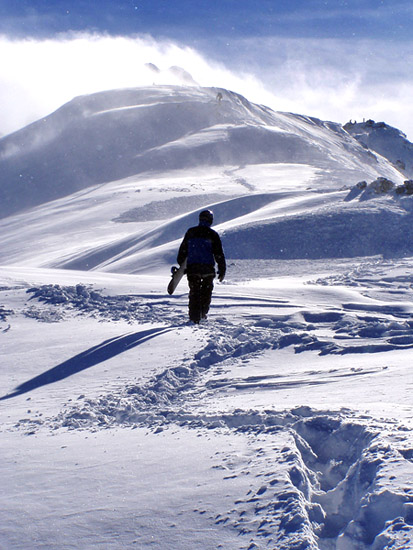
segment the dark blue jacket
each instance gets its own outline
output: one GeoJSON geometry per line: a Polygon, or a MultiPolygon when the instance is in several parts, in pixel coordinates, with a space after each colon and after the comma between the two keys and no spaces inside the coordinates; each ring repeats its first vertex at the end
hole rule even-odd
{"type": "Polygon", "coordinates": [[[226,267],[225,258],[220,237],[209,225],[201,221],[199,225],[188,229],[185,235],[178,252],[177,260],[180,265],[187,259],[187,265],[186,272],[189,274],[215,275],[215,271],[214,267],[216,262],[218,266],[218,274],[223,277],[225,275],[226,267]]]}

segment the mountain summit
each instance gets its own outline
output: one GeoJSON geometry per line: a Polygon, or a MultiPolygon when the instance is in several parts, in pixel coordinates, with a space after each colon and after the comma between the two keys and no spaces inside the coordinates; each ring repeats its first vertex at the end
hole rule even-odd
{"type": "Polygon", "coordinates": [[[240,95],[223,89],[170,86],[108,91],[76,98],[52,114],[0,140],[0,217],[6,216],[92,186],[148,172],[153,173],[207,166],[217,167],[288,163],[314,166],[318,171],[318,181],[325,188],[336,188],[344,183],[354,184],[360,179],[382,176],[392,179],[400,177],[393,167],[366,150],[339,125],[303,116],[275,112],[269,108],[251,103],[240,95]]]}
{"type": "MultiPolygon", "coordinates": [[[[411,195],[371,193],[367,201],[357,186],[358,182],[388,181],[396,188],[402,186],[406,177],[392,162],[368,148],[339,124],[296,114],[276,112],[264,106],[251,103],[241,95],[223,89],[169,86],[109,91],[76,98],[49,116],[0,140],[0,263],[84,270],[115,271],[125,273],[161,269],[175,261],[177,247],[186,229],[196,222],[199,209],[212,208],[229,259],[307,259],[399,254],[409,253],[413,235],[411,195]]],[[[390,134],[387,139],[387,152],[399,143],[399,136],[390,134]]]]}

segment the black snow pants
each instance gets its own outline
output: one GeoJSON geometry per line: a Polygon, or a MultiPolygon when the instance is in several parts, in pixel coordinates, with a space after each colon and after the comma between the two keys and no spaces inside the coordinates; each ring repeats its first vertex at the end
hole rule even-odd
{"type": "Polygon", "coordinates": [[[197,324],[202,319],[206,318],[210,306],[212,293],[214,287],[213,283],[214,275],[188,274],[187,276],[189,288],[189,319],[197,324]]]}

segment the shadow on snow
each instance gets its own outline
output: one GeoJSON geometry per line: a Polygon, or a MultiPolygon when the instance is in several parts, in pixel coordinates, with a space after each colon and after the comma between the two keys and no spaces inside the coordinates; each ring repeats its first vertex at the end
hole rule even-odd
{"type": "Polygon", "coordinates": [[[17,387],[13,393],[4,396],[0,398],[2,400],[13,398],[38,388],[64,379],[77,373],[94,366],[141,344],[163,333],[169,332],[173,328],[155,328],[143,331],[112,338],[105,341],[65,361],[45,372],[25,382],[17,387]]]}

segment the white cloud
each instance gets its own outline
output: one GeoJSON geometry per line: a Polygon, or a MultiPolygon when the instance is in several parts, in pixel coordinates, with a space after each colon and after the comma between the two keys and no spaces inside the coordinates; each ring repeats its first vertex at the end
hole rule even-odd
{"type": "Polygon", "coordinates": [[[340,41],[257,40],[239,42],[225,61],[213,62],[194,49],[166,41],[160,42],[148,36],[132,38],[82,34],[46,40],[12,40],[0,37],[0,100],[2,107],[0,133],[9,133],[51,112],[76,96],[114,88],[159,84],[183,83],[178,72],[167,71],[172,66],[182,67],[200,86],[216,86],[230,89],[244,95],[250,100],[268,105],[277,110],[291,111],[343,123],[350,119],[372,118],[385,121],[399,128],[413,138],[413,106],[409,105],[413,90],[413,80],[406,76],[407,68],[401,62],[391,63],[394,53],[389,50],[377,53],[373,50],[378,44],[359,44],[359,51],[340,41]],[[156,65],[161,72],[152,71],[148,63],[156,65]],[[380,64],[383,54],[384,62],[380,64]]]}
{"type": "Polygon", "coordinates": [[[4,134],[13,131],[40,117],[48,114],[76,96],[108,89],[149,85],[155,81],[159,84],[180,83],[177,72],[173,73],[167,70],[172,66],[180,66],[190,73],[199,84],[205,86],[220,86],[240,90],[251,87],[259,92],[260,84],[256,79],[247,75],[236,76],[222,66],[209,63],[195,50],[168,42],[155,42],[151,37],[129,38],[89,35],[78,35],[54,40],[30,40],[14,41],[0,37],[0,99],[3,111],[0,130],[4,134]],[[154,73],[146,64],[152,63],[162,70],[159,74],[154,73]]]}
{"type": "Polygon", "coordinates": [[[413,64],[413,42],[388,42],[379,40],[297,39],[263,38],[254,40],[244,40],[232,45],[233,56],[232,63],[240,68],[248,66],[255,74],[259,74],[265,88],[277,97],[278,105],[274,100],[269,106],[281,110],[285,109],[323,119],[344,123],[350,119],[372,118],[377,121],[383,121],[402,130],[413,142],[413,105],[411,101],[413,94],[413,77],[410,68],[413,64]]]}

